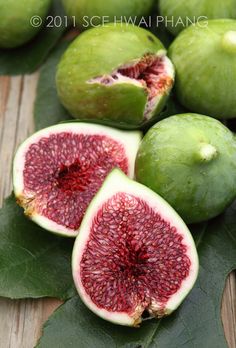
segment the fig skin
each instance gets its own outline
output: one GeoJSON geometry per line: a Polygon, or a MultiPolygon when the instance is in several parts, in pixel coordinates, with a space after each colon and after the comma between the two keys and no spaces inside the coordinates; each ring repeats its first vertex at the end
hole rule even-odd
{"type": "Polygon", "coordinates": [[[236,84],[236,67],[235,63],[236,51],[236,20],[222,20],[211,20],[207,22],[202,22],[202,27],[195,25],[191,26],[183,31],[175,40],[169,48],[169,56],[174,64],[176,69],[176,90],[177,96],[181,104],[186,107],[189,111],[208,115],[220,119],[236,118],[236,100],[235,96],[236,84]]]}
{"type": "MultiPolygon", "coordinates": [[[[156,54],[165,55],[165,50],[163,45],[153,34],[146,30],[132,25],[110,23],[105,26],[94,28],[84,32],[76,38],[66,51],[60,61],[57,70],[56,78],[57,92],[62,103],[72,116],[79,119],[92,120],[114,121],[114,124],[125,124],[139,127],[144,120],[144,112],[147,99],[147,94],[145,89],[141,86],[131,83],[118,83],[108,86],[98,83],[90,83],[91,80],[101,76],[109,75],[117,69],[127,64],[139,61],[145,54],[156,54]]],[[[169,93],[164,93],[155,111],[153,116],[158,115],[164,106],[169,93]]]]}
{"type": "Polygon", "coordinates": [[[127,22],[131,18],[135,20],[140,18],[149,14],[152,8],[153,4],[153,0],[89,0],[62,0],[67,15],[71,17],[75,16],[75,23],[82,31],[92,26],[96,26],[103,23],[101,22],[114,22],[116,18],[118,22],[123,17],[126,17],[127,22]],[[100,17],[107,17],[104,20],[100,17]]]}
{"type": "Polygon", "coordinates": [[[221,18],[236,19],[236,0],[178,0],[159,0],[159,11],[162,17],[167,17],[168,21],[173,20],[173,24],[167,21],[167,28],[172,34],[176,36],[190,24],[201,19],[223,19],[221,18]],[[186,18],[190,21],[186,23],[186,18]],[[182,22],[187,24],[183,26],[182,22]],[[199,18],[203,16],[204,18],[199,18]]]}
{"type": "Polygon", "coordinates": [[[216,216],[224,211],[226,207],[232,203],[236,196],[236,141],[233,133],[217,120],[207,116],[194,114],[182,114],[173,116],[159,122],[148,131],[143,140],[139,149],[136,161],[136,177],[139,182],[147,186],[163,197],[180,215],[186,223],[195,223],[207,220],[216,216]]]}
{"type": "Polygon", "coordinates": [[[38,16],[44,21],[47,14],[49,10],[51,4],[51,0],[22,0],[18,1],[14,0],[0,0],[0,48],[14,48],[23,45],[29,41],[38,33],[42,26],[37,27],[33,27],[30,22],[31,18],[34,16],[38,16]]]}

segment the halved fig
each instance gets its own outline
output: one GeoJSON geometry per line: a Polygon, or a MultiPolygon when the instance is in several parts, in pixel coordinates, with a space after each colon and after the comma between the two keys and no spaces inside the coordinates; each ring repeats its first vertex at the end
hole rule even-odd
{"type": "Polygon", "coordinates": [[[130,179],[118,169],[114,169],[109,175],[101,188],[89,206],[80,227],[80,232],[75,242],[72,261],[73,276],[76,287],[81,298],[91,311],[104,319],[120,325],[137,326],[141,323],[143,314],[158,318],[168,315],[178,307],[194,285],[198,272],[198,258],[195,245],[187,226],[170,205],[159,196],[148,188],[130,179]]]}
{"type": "Polygon", "coordinates": [[[141,28],[123,23],[111,23],[104,26],[88,30],[78,37],[67,49],[58,66],[56,79],[58,94],[62,103],[75,118],[103,120],[105,122],[112,121],[117,124],[131,125],[137,128],[159,115],[164,106],[174,83],[174,66],[166,55],[166,51],[160,40],[150,32],[141,28]]]}
{"type": "Polygon", "coordinates": [[[99,125],[80,123],[69,123],[53,126],[42,130],[29,137],[19,148],[14,159],[13,172],[14,191],[18,202],[25,210],[25,214],[38,224],[48,230],[65,236],[72,237],[76,236],[86,209],[93,197],[97,192],[108,173],[114,168],[118,167],[132,178],[134,174],[134,164],[135,158],[141,138],[141,132],[126,132],[99,125]]]}

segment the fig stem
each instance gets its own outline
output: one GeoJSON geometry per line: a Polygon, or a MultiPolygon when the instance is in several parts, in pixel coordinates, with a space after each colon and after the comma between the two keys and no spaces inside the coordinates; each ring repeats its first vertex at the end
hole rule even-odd
{"type": "Polygon", "coordinates": [[[202,162],[209,162],[216,158],[218,154],[217,150],[213,145],[204,143],[205,144],[201,144],[200,150],[199,153],[199,157],[202,162]]]}
{"type": "Polygon", "coordinates": [[[224,35],[222,41],[223,46],[225,50],[231,53],[235,53],[236,51],[236,31],[227,31],[224,35]]]}

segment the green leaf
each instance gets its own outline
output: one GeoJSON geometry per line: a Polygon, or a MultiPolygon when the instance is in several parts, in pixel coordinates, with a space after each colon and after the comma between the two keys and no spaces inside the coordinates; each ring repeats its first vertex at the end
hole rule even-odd
{"type": "Polygon", "coordinates": [[[64,42],[57,46],[50,55],[47,61],[42,68],[38,84],[34,112],[35,126],[36,130],[39,130],[61,122],[67,120],[71,119],[71,117],[63,107],[60,103],[57,94],[55,80],[56,71],[57,65],[62,55],[68,46],[69,42],[64,42]]]}
{"type": "MultiPolygon", "coordinates": [[[[65,31],[65,21],[62,20],[62,25],[59,27],[54,26],[52,27],[47,27],[50,21],[47,21],[46,25],[34,39],[29,43],[18,48],[9,50],[0,49],[0,75],[14,75],[32,73],[43,63],[45,59],[48,55],[51,50],[58,41],[65,31]]],[[[52,6],[49,16],[55,17],[60,16],[63,20],[65,15],[61,2],[62,1],[54,0],[52,6]]]]}
{"type": "Polygon", "coordinates": [[[227,348],[220,317],[221,300],[226,278],[229,272],[236,267],[236,203],[223,215],[207,224],[192,227],[198,249],[200,260],[200,272],[198,280],[193,290],[177,311],[169,317],[158,321],[147,321],[138,329],[120,327],[104,321],[96,316],[83,305],[79,298],[75,297],[64,304],[53,314],[44,327],[43,335],[37,346],[41,348],[49,348],[53,346],[77,348],[79,343],[79,348],[121,348],[198,348],[202,347],[213,348],[227,348]]]}
{"type": "Polygon", "coordinates": [[[70,298],[74,293],[74,288],[71,273],[71,254],[73,243],[71,240],[66,240],[55,236],[45,231],[25,217],[21,208],[16,205],[15,198],[12,196],[5,200],[3,207],[0,212],[0,296],[17,299],[22,298],[56,297],[62,299],[70,298]]]}

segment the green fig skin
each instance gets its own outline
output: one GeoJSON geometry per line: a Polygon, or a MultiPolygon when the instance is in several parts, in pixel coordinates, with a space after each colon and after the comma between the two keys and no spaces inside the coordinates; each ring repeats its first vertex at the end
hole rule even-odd
{"type": "Polygon", "coordinates": [[[14,0],[0,0],[0,48],[14,48],[22,45],[26,43],[32,39],[38,32],[43,26],[35,27],[31,24],[31,17],[38,16],[44,21],[49,10],[51,4],[51,0],[22,0],[18,1],[14,0]]]}
{"type": "MultiPolygon", "coordinates": [[[[111,121],[118,124],[126,124],[130,126],[137,126],[141,125],[144,119],[144,112],[147,99],[147,91],[141,86],[129,83],[119,83],[108,86],[100,83],[90,83],[91,80],[100,76],[109,75],[118,68],[139,60],[146,54],[165,54],[165,50],[161,42],[152,34],[146,30],[132,25],[118,24],[111,23],[97,28],[93,28],[84,32],[76,38],[66,51],[58,65],[56,77],[57,92],[62,103],[74,118],[89,120],[94,119],[105,121],[111,121]]],[[[164,93],[157,107],[154,111],[154,116],[159,114],[165,103],[169,93],[164,93]]]]}
{"type": "Polygon", "coordinates": [[[176,92],[179,100],[182,105],[192,112],[204,114],[221,119],[236,118],[236,100],[235,96],[236,86],[236,20],[213,20],[202,23],[202,27],[195,25],[191,26],[183,31],[175,40],[170,47],[168,53],[176,69],[176,92]]]}
{"type": "Polygon", "coordinates": [[[152,8],[153,4],[153,0],[89,0],[62,0],[65,10],[68,16],[74,17],[74,22],[80,29],[84,30],[90,27],[109,22],[114,22],[116,18],[118,22],[118,20],[122,19],[127,21],[131,19],[134,21],[136,20],[140,20],[142,16],[145,16],[149,14],[152,8]]]}
{"type": "Polygon", "coordinates": [[[176,36],[189,25],[202,19],[223,19],[221,18],[236,19],[236,0],[177,0],[159,0],[159,9],[161,16],[165,17],[167,18],[166,25],[167,23],[167,28],[172,34],[176,36]]]}
{"type": "Polygon", "coordinates": [[[236,196],[236,141],[232,132],[217,120],[207,116],[195,114],[180,114],[161,121],[151,128],[144,137],[137,155],[136,164],[136,177],[139,182],[147,186],[160,195],[179,213],[186,223],[196,223],[205,221],[216,216],[224,211],[226,207],[232,203],[236,196]]]}

